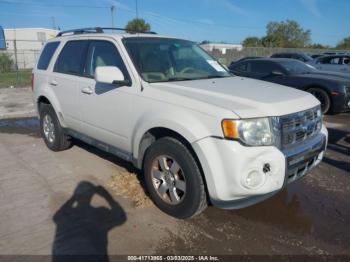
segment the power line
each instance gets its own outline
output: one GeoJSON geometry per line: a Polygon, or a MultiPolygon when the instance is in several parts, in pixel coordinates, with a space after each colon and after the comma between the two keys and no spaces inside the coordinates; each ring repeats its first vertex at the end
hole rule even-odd
{"type": "Polygon", "coordinates": [[[15,5],[25,5],[36,6],[55,7],[60,7],[79,8],[94,8],[107,9],[110,7],[108,6],[90,5],[76,5],[58,4],[39,3],[28,2],[16,1],[10,2],[2,0],[0,0],[0,4],[15,5]]]}

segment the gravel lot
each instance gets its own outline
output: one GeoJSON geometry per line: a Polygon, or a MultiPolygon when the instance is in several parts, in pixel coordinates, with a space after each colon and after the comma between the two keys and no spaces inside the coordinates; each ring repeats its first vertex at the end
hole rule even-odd
{"type": "MultiPolygon", "coordinates": [[[[325,118],[330,134],[330,144],[323,163],[305,178],[296,182],[269,200],[255,206],[236,211],[221,210],[211,207],[198,217],[184,221],[174,219],[160,212],[149,200],[145,194],[139,174],[128,163],[80,142],[68,151],[56,153],[49,151],[39,136],[37,119],[31,117],[0,120],[0,254],[87,254],[91,253],[98,254],[216,254],[295,254],[350,255],[350,114],[331,115],[325,118]]],[[[20,112],[10,112],[12,116],[27,116],[34,115],[28,88],[16,92],[24,93],[21,102],[25,109],[20,112]]],[[[1,102],[0,110],[3,119],[7,115],[8,108],[1,102]]],[[[0,92],[0,99],[5,95],[0,92]]]]}

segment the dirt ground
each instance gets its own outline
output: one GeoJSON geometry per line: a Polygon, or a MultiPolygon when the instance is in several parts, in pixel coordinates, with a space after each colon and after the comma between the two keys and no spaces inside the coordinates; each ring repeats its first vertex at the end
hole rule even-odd
{"type": "Polygon", "coordinates": [[[164,214],[156,208],[148,198],[142,185],[142,177],[130,164],[78,141],[70,150],[57,153],[48,150],[39,135],[38,122],[35,118],[23,118],[0,120],[0,254],[143,254],[195,254],[202,255],[247,254],[254,255],[259,254],[350,255],[350,114],[330,115],[325,118],[330,135],[329,147],[322,164],[306,177],[290,185],[286,189],[270,199],[260,204],[240,210],[221,210],[211,206],[202,214],[190,220],[177,220],[164,214]]]}

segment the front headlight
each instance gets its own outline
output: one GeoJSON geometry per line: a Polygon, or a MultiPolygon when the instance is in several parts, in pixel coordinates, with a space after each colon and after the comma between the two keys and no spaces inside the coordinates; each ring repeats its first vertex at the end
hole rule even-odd
{"type": "Polygon", "coordinates": [[[276,137],[272,121],[272,119],[268,118],[258,118],[256,119],[234,120],[223,120],[222,125],[224,136],[228,139],[239,140],[243,143],[249,146],[268,146],[277,145],[276,137]]]}

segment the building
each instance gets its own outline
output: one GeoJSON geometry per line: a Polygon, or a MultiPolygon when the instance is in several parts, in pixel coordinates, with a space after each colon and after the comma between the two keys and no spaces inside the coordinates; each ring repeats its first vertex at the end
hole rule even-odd
{"type": "Polygon", "coordinates": [[[243,48],[244,47],[240,44],[234,44],[216,43],[209,43],[207,44],[202,44],[201,47],[207,51],[209,52],[213,52],[213,50],[219,50],[222,54],[226,54],[226,51],[229,50],[234,50],[241,51],[243,48]]]}
{"type": "Polygon", "coordinates": [[[12,58],[17,65],[19,69],[33,68],[38,58],[38,56],[42,47],[47,40],[56,36],[59,31],[51,29],[39,28],[18,28],[14,29],[4,29],[5,39],[6,43],[7,53],[11,54],[12,58]]]}

